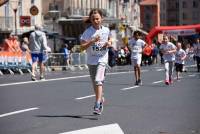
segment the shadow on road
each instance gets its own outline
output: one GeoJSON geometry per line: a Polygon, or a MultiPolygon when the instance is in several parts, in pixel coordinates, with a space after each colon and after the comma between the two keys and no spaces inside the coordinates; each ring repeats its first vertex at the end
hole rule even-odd
{"type": "Polygon", "coordinates": [[[51,118],[61,118],[59,117],[64,118],[68,117],[67,118],[83,119],[94,120],[98,120],[98,115],[94,115],[92,114],[90,115],[36,115],[36,117],[51,118]]]}

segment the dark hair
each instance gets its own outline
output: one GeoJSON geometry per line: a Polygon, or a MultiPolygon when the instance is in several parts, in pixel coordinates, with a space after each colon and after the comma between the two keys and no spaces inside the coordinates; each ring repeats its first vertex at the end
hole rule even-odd
{"type": "Polygon", "coordinates": [[[133,35],[136,36],[141,36],[141,32],[139,31],[134,31],[133,35]]]}
{"type": "Polygon", "coordinates": [[[98,14],[102,17],[103,17],[103,13],[101,9],[95,8],[91,10],[89,14],[89,18],[84,22],[88,23],[92,23],[91,22],[90,20],[92,15],[94,14],[98,14]]]}

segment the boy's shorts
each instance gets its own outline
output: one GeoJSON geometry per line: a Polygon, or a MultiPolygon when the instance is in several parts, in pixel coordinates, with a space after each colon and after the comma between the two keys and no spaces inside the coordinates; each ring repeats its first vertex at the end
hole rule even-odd
{"type": "Polygon", "coordinates": [[[31,53],[32,61],[33,63],[39,61],[37,62],[41,62],[41,63],[45,61],[45,58],[43,53],[31,53]]]}
{"type": "Polygon", "coordinates": [[[175,66],[176,72],[183,72],[183,64],[175,63],[175,66]]]}
{"type": "Polygon", "coordinates": [[[133,66],[139,65],[140,67],[141,63],[141,60],[143,59],[140,58],[136,58],[138,59],[131,59],[131,60],[133,66]]]}

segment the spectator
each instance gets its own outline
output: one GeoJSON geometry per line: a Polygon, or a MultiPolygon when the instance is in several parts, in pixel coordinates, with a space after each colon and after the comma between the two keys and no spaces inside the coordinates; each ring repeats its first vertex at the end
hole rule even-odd
{"type": "Polygon", "coordinates": [[[50,49],[47,45],[47,39],[45,33],[41,31],[41,27],[37,25],[35,27],[35,31],[33,31],[30,35],[30,48],[32,60],[32,71],[31,78],[33,81],[37,80],[36,77],[35,70],[37,66],[37,62],[39,63],[40,71],[40,80],[44,80],[45,78],[44,79],[44,74],[45,70],[44,63],[47,59],[47,52],[51,50],[50,49]]]}
{"type": "Polygon", "coordinates": [[[21,50],[24,52],[29,52],[30,54],[29,43],[28,38],[26,37],[24,37],[23,40],[21,47],[21,50]]]}
{"type": "Polygon", "coordinates": [[[197,71],[200,72],[200,38],[198,38],[197,37],[196,42],[194,45],[194,52],[197,65],[197,71]]]}
{"type": "Polygon", "coordinates": [[[109,54],[108,63],[110,67],[112,67],[116,65],[116,59],[117,55],[116,57],[116,52],[113,47],[109,47],[109,53],[108,51],[109,54]]]}
{"type": "Polygon", "coordinates": [[[157,64],[158,62],[158,57],[157,59],[159,52],[159,50],[157,45],[155,44],[152,51],[152,60],[153,64],[157,64]]]}
{"type": "Polygon", "coordinates": [[[9,37],[10,38],[5,39],[4,46],[3,45],[3,50],[9,52],[21,52],[20,44],[18,40],[18,37],[13,35],[12,32],[9,37]]]}
{"type": "MultiPolygon", "coordinates": [[[[70,50],[68,50],[68,44],[64,44],[63,46],[62,44],[62,47],[60,51],[62,54],[63,52],[63,65],[68,67],[70,64],[70,50]]],[[[66,67],[64,67],[63,70],[66,70],[66,67]]]]}

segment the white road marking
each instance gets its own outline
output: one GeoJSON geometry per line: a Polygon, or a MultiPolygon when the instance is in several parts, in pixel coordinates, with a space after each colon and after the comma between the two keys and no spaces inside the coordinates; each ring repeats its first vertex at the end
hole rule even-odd
{"type": "MultiPolygon", "coordinates": [[[[82,75],[80,76],[67,77],[59,78],[50,79],[42,80],[32,81],[18,82],[14,83],[0,84],[0,87],[10,86],[17,85],[27,84],[34,83],[48,82],[53,81],[66,80],[70,79],[83,78],[91,76],[89,75],[82,75]]],[[[134,71],[129,71],[125,72],[119,72],[111,73],[107,73],[107,75],[122,74],[133,72],[134,71]]],[[[141,72],[147,72],[150,70],[141,70],[141,72]]]]}
{"type": "Polygon", "coordinates": [[[85,97],[74,98],[77,100],[82,100],[83,99],[95,97],[94,93],[93,95],[83,96],[85,97]]]}
{"type": "Polygon", "coordinates": [[[138,86],[132,86],[134,87],[130,87],[121,89],[120,90],[124,91],[136,88],[140,87],[138,86]]]}
{"type": "Polygon", "coordinates": [[[8,113],[7,113],[0,115],[0,119],[2,117],[4,117],[12,115],[21,113],[35,110],[40,109],[36,107],[34,108],[32,108],[21,110],[8,113]]]}
{"type": "Polygon", "coordinates": [[[112,124],[100,126],[89,128],[78,130],[69,132],[59,133],[62,134],[124,134],[124,133],[120,127],[117,123],[113,124],[112,124]]]}
{"type": "Polygon", "coordinates": [[[191,75],[187,75],[190,77],[195,77],[197,75],[193,74],[191,75]]]}
{"type": "Polygon", "coordinates": [[[163,80],[159,80],[161,81],[156,81],[151,84],[155,84],[163,82],[163,80]]]}
{"type": "Polygon", "coordinates": [[[156,71],[160,72],[158,71],[164,71],[164,69],[157,69],[156,71]]]}
{"type": "Polygon", "coordinates": [[[67,77],[60,78],[48,79],[44,80],[32,81],[20,82],[14,83],[0,84],[0,87],[8,86],[15,85],[27,84],[32,83],[38,83],[42,82],[57,81],[62,80],[73,79],[80,78],[89,77],[89,75],[81,75],[83,76],[79,76],[67,77]]]}

